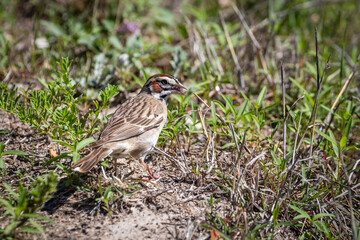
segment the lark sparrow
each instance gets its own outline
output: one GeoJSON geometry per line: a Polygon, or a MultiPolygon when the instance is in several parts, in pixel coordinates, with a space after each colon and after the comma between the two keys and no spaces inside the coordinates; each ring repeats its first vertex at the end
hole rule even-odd
{"type": "Polygon", "coordinates": [[[164,74],[157,74],[150,77],[145,84],[139,94],[132,98],[127,100],[121,105],[117,109],[101,133],[97,141],[90,145],[93,151],[85,157],[76,162],[72,167],[75,171],[83,172],[87,172],[93,168],[98,162],[108,156],[112,156],[115,159],[130,156],[136,159],[139,159],[141,164],[146,168],[150,176],[155,178],[151,171],[144,161],[147,154],[155,147],[160,133],[167,119],[167,109],[166,102],[170,94],[179,94],[183,95],[186,89],[177,79],[172,76],[164,74]]]}

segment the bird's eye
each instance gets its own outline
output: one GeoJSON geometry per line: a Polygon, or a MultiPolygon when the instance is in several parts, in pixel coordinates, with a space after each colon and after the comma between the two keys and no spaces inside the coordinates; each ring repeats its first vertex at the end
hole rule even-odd
{"type": "Polygon", "coordinates": [[[168,82],[167,80],[162,80],[161,83],[165,85],[169,83],[168,82]]]}

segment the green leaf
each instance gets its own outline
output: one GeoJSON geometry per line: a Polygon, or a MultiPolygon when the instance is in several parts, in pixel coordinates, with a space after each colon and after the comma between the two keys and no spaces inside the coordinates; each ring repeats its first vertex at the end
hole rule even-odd
{"type": "Polygon", "coordinates": [[[211,110],[212,118],[213,126],[215,127],[217,122],[217,118],[216,113],[215,104],[212,100],[211,105],[211,110]]]}
{"type": "Polygon", "coordinates": [[[246,99],[241,105],[237,113],[236,119],[238,120],[244,113],[246,109],[246,108],[248,105],[248,100],[246,99]]]}
{"type": "Polygon", "coordinates": [[[280,204],[276,204],[276,205],[273,212],[273,223],[276,223],[279,213],[279,208],[280,210],[279,205],[280,204]]]}
{"type": "Polygon", "coordinates": [[[248,105],[252,110],[255,110],[251,103],[249,98],[245,95],[246,94],[242,92],[244,91],[240,91],[240,92],[248,105]]]}
{"type": "Polygon", "coordinates": [[[218,105],[222,111],[226,114],[226,109],[224,105],[219,101],[215,100],[211,101],[215,103],[214,104],[218,105]]]}
{"type": "MultiPolygon", "coordinates": [[[[4,134],[9,133],[12,131],[10,130],[0,129],[0,134],[4,134]]],[[[0,150],[0,152],[1,152],[1,151],[0,150]]]]}
{"type": "Polygon", "coordinates": [[[1,205],[5,206],[9,213],[14,217],[15,217],[14,205],[13,207],[10,202],[4,199],[0,198],[0,205],[1,205]]]}
{"type": "Polygon", "coordinates": [[[5,144],[1,142],[0,145],[0,156],[2,155],[2,151],[3,152],[5,148],[5,144]]]}
{"type": "Polygon", "coordinates": [[[81,157],[79,153],[75,152],[73,152],[73,161],[74,163],[78,161],[80,158],[81,157]]]}
{"type": "Polygon", "coordinates": [[[229,142],[231,143],[228,143],[222,146],[222,150],[223,149],[230,147],[235,146],[235,143],[233,142],[229,142]]]}
{"type": "Polygon", "coordinates": [[[38,214],[32,213],[26,213],[22,214],[22,217],[29,218],[34,218],[44,220],[50,222],[54,222],[53,220],[44,216],[38,214]]]}
{"type": "MultiPolygon", "coordinates": [[[[337,143],[336,138],[335,140],[333,133],[332,136],[329,136],[324,133],[321,131],[315,128],[314,130],[320,135],[333,144],[337,145],[337,143]]],[[[333,132],[329,131],[329,135],[333,132]]]]}
{"type": "Polygon", "coordinates": [[[3,155],[28,155],[28,153],[18,150],[10,150],[3,152],[2,156],[3,155]]]}
{"type": "Polygon", "coordinates": [[[337,157],[339,157],[339,150],[337,142],[333,133],[330,129],[329,131],[329,135],[332,140],[331,142],[332,144],[333,149],[337,157]]]}
{"type": "Polygon", "coordinates": [[[16,211],[16,216],[20,216],[21,213],[26,209],[27,205],[27,200],[28,193],[26,189],[20,184],[19,185],[19,191],[20,195],[17,202],[16,211]]]}
{"type": "Polygon", "coordinates": [[[33,228],[29,227],[30,226],[26,226],[20,229],[22,230],[20,231],[24,231],[32,233],[42,233],[44,232],[43,229],[40,224],[39,224],[33,220],[31,219],[29,219],[29,224],[33,226],[33,228]]]}
{"type": "Polygon", "coordinates": [[[13,190],[12,189],[7,183],[3,183],[3,185],[6,189],[13,197],[13,198],[17,199],[19,198],[19,194],[17,193],[13,190]]]}
{"type": "Polygon", "coordinates": [[[132,75],[136,83],[138,83],[141,87],[145,84],[144,83],[141,79],[140,81],[140,78],[138,77],[134,74],[132,75]]]}
{"type": "Polygon", "coordinates": [[[76,152],[77,152],[82,149],[86,146],[96,141],[94,138],[87,138],[76,144],[76,152]]]}
{"type": "Polygon", "coordinates": [[[66,152],[68,153],[64,153],[53,158],[47,161],[43,166],[44,167],[46,167],[53,163],[55,161],[62,158],[69,157],[69,154],[72,152],[66,152]]]}
{"type": "Polygon", "coordinates": [[[350,116],[349,120],[348,120],[344,130],[343,135],[340,141],[340,148],[343,149],[346,145],[347,141],[350,131],[352,123],[352,119],[350,116]]]}
{"type": "Polygon", "coordinates": [[[310,220],[311,219],[308,213],[301,209],[295,206],[291,205],[289,205],[292,209],[301,214],[295,217],[294,216],[294,220],[301,219],[301,218],[305,218],[310,220]]]}
{"type": "Polygon", "coordinates": [[[21,227],[20,231],[23,232],[38,234],[42,233],[44,231],[39,231],[38,229],[26,226],[25,227],[21,227]]]}
{"type": "Polygon", "coordinates": [[[312,220],[314,221],[322,217],[333,217],[334,219],[335,215],[334,214],[324,213],[318,213],[320,214],[315,214],[317,215],[313,216],[312,220]]]}
{"type": "Polygon", "coordinates": [[[5,160],[2,158],[0,158],[0,169],[3,169],[4,171],[5,167],[5,160]]]}
{"type": "Polygon", "coordinates": [[[60,36],[65,36],[66,34],[63,28],[61,28],[61,26],[52,22],[46,21],[41,19],[40,24],[44,26],[48,32],[54,35],[59,37],[60,36]]]}
{"type": "Polygon", "coordinates": [[[109,39],[109,43],[115,48],[119,50],[121,50],[123,48],[121,43],[117,37],[115,36],[111,36],[109,39]]]}
{"type": "Polygon", "coordinates": [[[267,91],[267,87],[265,86],[264,86],[259,95],[257,99],[255,104],[255,108],[258,109],[261,107],[266,95],[267,91]]]}
{"type": "Polygon", "coordinates": [[[231,97],[227,97],[224,95],[222,95],[223,98],[226,102],[227,106],[229,106],[234,117],[235,119],[236,115],[236,111],[234,107],[233,102],[229,99],[231,99],[231,97]]]}
{"type": "Polygon", "coordinates": [[[110,185],[109,187],[107,187],[104,194],[104,198],[107,199],[109,196],[110,198],[112,194],[111,187],[110,185]]]}
{"type": "Polygon", "coordinates": [[[325,223],[321,221],[315,221],[314,224],[318,229],[320,231],[324,233],[325,233],[326,237],[327,236],[329,235],[329,231],[325,223]]]}
{"type": "Polygon", "coordinates": [[[55,142],[59,143],[59,144],[67,147],[73,151],[75,152],[76,151],[74,147],[74,146],[71,145],[63,141],[59,140],[52,139],[51,142],[55,142]]]}
{"type": "Polygon", "coordinates": [[[17,221],[12,221],[11,223],[7,225],[4,231],[4,235],[7,236],[5,235],[10,235],[11,232],[13,232],[13,230],[17,227],[18,223],[17,221]]]}

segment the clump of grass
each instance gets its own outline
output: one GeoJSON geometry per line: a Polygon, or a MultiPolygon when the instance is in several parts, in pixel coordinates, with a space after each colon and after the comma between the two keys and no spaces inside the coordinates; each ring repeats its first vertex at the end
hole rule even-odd
{"type": "Polygon", "coordinates": [[[18,187],[18,192],[15,192],[7,183],[3,183],[3,190],[7,192],[7,198],[0,198],[0,212],[2,212],[2,221],[4,225],[0,230],[0,237],[5,238],[14,237],[15,239],[18,232],[39,233],[43,233],[43,229],[37,220],[40,220],[52,222],[53,221],[37,213],[47,200],[51,198],[51,194],[55,191],[57,182],[57,174],[51,172],[44,177],[45,178],[40,177],[32,183],[32,189],[25,189],[20,181],[18,187]]]}

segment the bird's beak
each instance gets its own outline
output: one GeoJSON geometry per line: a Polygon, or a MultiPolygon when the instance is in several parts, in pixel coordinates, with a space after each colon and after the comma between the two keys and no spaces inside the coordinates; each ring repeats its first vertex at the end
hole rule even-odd
{"type": "Polygon", "coordinates": [[[185,95],[185,93],[187,90],[187,88],[180,83],[179,83],[175,85],[174,85],[172,89],[172,93],[181,95],[185,95]]]}

